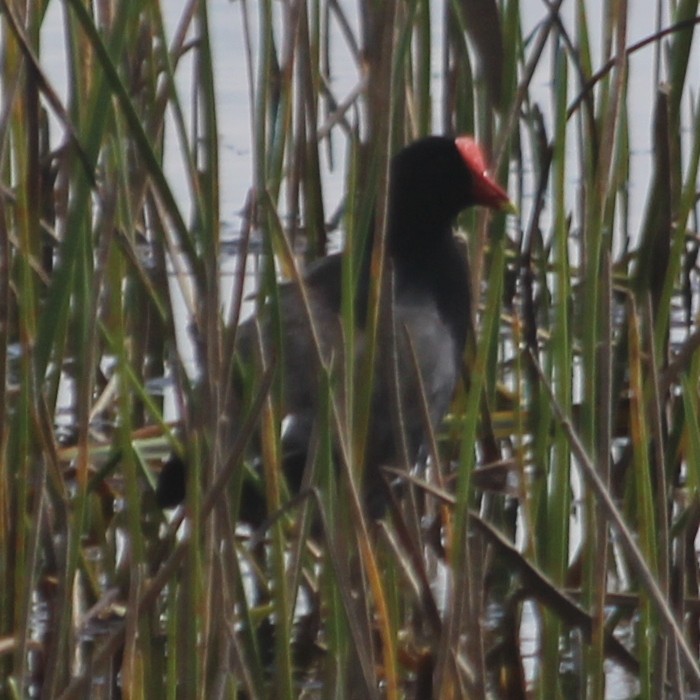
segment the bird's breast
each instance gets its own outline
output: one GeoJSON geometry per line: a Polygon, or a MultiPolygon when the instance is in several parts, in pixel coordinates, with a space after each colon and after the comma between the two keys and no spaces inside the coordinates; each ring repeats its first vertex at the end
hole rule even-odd
{"type": "MultiPolygon", "coordinates": [[[[420,373],[420,379],[430,413],[431,420],[434,426],[438,424],[448,409],[459,375],[458,363],[461,352],[451,329],[440,314],[436,302],[430,299],[410,299],[396,301],[395,308],[395,331],[397,335],[399,352],[400,366],[408,369],[402,373],[404,380],[411,386],[410,393],[421,388],[410,377],[416,367],[420,373]]],[[[416,400],[418,395],[407,397],[407,401],[416,400]]]]}

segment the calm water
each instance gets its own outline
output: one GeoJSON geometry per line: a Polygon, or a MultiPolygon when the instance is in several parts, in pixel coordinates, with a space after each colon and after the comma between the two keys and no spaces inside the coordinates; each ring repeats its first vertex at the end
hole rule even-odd
{"type": "MultiPolygon", "coordinates": [[[[242,4],[225,0],[210,0],[209,7],[214,52],[220,136],[221,196],[223,237],[235,237],[241,226],[241,210],[252,182],[251,111],[243,31],[242,4]]],[[[632,202],[632,230],[637,229],[643,212],[642,206],[650,181],[651,120],[654,91],[654,47],[650,46],[632,55],[629,66],[630,121],[633,180],[629,183],[632,202]]],[[[65,96],[66,87],[62,5],[53,1],[49,8],[42,35],[43,67],[59,94],[65,96]]],[[[360,80],[359,69],[353,62],[338,32],[331,40],[332,89],[339,103],[360,80]]],[[[334,140],[334,158],[338,166],[333,170],[324,162],[324,197],[327,211],[334,211],[341,198],[343,186],[342,144],[339,138],[334,140]]],[[[630,2],[627,44],[632,44],[654,32],[657,19],[647,2],[630,2]]],[[[190,199],[186,184],[179,175],[182,169],[180,153],[174,139],[170,137],[166,154],[166,169],[178,201],[188,203],[190,199]]],[[[549,56],[547,50],[533,81],[532,94],[542,110],[550,127],[549,113],[551,101],[549,56]]],[[[548,14],[542,0],[520,0],[525,32],[533,31],[548,14]]],[[[594,29],[602,26],[600,2],[588,4],[594,61],[600,56],[601,38],[594,29]]],[[[436,77],[440,67],[441,5],[433,3],[433,64],[436,77]]],[[[175,28],[185,3],[181,0],[168,0],[162,7],[171,31],[175,28]]],[[[190,59],[181,60],[178,79],[182,95],[189,95],[192,76],[190,59]]],[[[564,2],[561,14],[571,36],[575,37],[574,2],[564,2]]],[[[435,125],[440,123],[440,81],[436,80],[434,85],[435,125]]],[[[356,24],[353,0],[344,0],[340,3],[348,9],[348,18],[356,24]]],[[[249,2],[252,35],[255,36],[256,5],[249,2]]],[[[578,91],[576,79],[570,77],[570,100],[578,91]]],[[[522,220],[527,221],[529,202],[525,199],[522,220]]],[[[695,45],[695,62],[700,69],[700,53],[695,45]]],[[[699,75],[691,78],[691,85],[699,87],[699,75]]],[[[52,136],[59,141],[61,132],[54,127],[52,136]]],[[[569,146],[575,150],[577,140],[569,138],[569,146]]],[[[570,185],[575,188],[577,178],[572,175],[570,185]]],[[[663,16],[663,25],[669,24],[669,16],[663,16]]],[[[189,107],[185,99],[182,107],[189,107]]]]}

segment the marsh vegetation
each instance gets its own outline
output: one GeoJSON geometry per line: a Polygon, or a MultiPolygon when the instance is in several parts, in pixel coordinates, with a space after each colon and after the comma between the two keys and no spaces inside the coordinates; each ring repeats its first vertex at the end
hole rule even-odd
{"type": "MultiPolygon", "coordinates": [[[[58,16],[65,42],[65,90],[50,80],[42,31],[51,2],[20,3],[0,2],[0,392],[0,694],[4,697],[545,698],[697,697],[700,689],[700,609],[697,535],[700,524],[700,331],[698,327],[698,178],[700,118],[693,47],[698,0],[650,3],[658,30],[639,41],[628,38],[628,1],[608,0],[594,10],[585,0],[420,2],[239,0],[234,5],[244,37],[238,69],[249,78],[250,184],[235,240],[233,284],[223,287],[221,271],[231,268],[230,240],[222,237],[220,131],[210,13],[212,2],[185,2],[168,30],[160,3],[65,1],[58,16]],[[246,376],[244,397],[233,396],[234,348],[248,270],[257,269],[257,303],[276,305],[278,285],[342,239],[350,260],[343,298],[352,298],[353,267],[386,190],[388,157],[406,143],[428,133],[474,133],[489,151],[493,171],[521,210],[516,218],[474,210],[461,217],[472,273],[475,336],[464,357],[465,375],[426,467],[395,473],[397,500],[385,519],[372,523],[350,495],[357,491],[371,386],[362,374],[342,393],[345,419],[339,421],[332,365],[319,368],[328,393],[300,497],[290,499],[279,476],[281,411],[275,372],[246,376]],[[153,486],[164,461],[176,453],[188,465],[187,505],[168,517],[155,505],[153,486]],[[236,526],[242,481],[258,469],[269,519],[256,531],[236,526]],[[644,104],[652,155],[640,161],[629,136],[644,104]],[[334,78],[338,50],[357,77],[341,93],[334,78]],[[326,189],[330,171],[343,181],[343,207],[329,207],[326,189]],[[651,75],[632,84],[629,76],[640,56],[653,56],[651,75]],[[163,163],[169,148],[179,158],[178,184],[163,163]],[[334,467],[338,441],[347,447],[343,468],[334,467]],[[226,420],[238,400],[238,425],[226,420]],[[525,24],[522,4],[539,19],[525,24]],[[251,441],[262,458],[251,464],[251,441]]],[[[344,328],[354,329],[352,303],[343,303],[344,328]]],[[[379,309],[381,285],[376,279],[370,297],[379,309]]]]}

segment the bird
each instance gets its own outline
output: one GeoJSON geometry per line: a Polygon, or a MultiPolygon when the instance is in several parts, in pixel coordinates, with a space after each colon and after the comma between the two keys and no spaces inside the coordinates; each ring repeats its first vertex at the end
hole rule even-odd
{"type": "MultiPolygon", "coordinates": [[[[482,148],[472,137],[435,135],[419,139],[399,150],[390,163],[385,250],[390,279],[389,303],[380,315],[375,368],[364,457],[363,499],[368,516],[380,519],[385,513],[388,496],[382,466],[405,467],[416,461],[430,429],[438,428],[448,409],[460,377],[463,354],[471,328],[470,278],[466,257],[452,229],[459,212],[476,205],[510,213],[515,209],[504,189],[490,176],[482,148]],[[423,391],[428,417],[419,399],[423,391]]],[[[303,276],[306,298],[315,329],[313,334],[300,286],[288,282],[280,287],[278,296],[281,344],[282,397],[286,428],[282,436],[282,467],[292,493],[300,488],[321,392],[317,341],[322,361],[342,368],[344,353],[352,352],[357,362],[367,350],[366,327],[372,238],[362,259],[354,300],[356,329],[353,348],[347,348],[341,321],[343,252],[329,255],[310,264],[303,276]]],[[[277,354],[273,324],[265,310],[242,324],[237,335],[237,354],[249,365],[257,351],[268,359],[277,354]]],[[[161,507],[172,507],[184,497],[184,462],[174,458],[160,474],[155,497],[161,507]]],[[[266,509],[262,494],[244,488],[240,508],[243,520],[258,521],[266,509]]]]}

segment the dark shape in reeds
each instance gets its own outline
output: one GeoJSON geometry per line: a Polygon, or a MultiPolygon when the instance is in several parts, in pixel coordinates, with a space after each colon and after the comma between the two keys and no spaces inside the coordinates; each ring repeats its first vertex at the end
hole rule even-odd
{"type": "MultiPolygon", "coordinates": [[[[390,302],[382,311],[378,333],[377,358],[365,455],[364,499],[368,513],[375,518],[383,515],[387,496],[381,466],[413,463],[426,436],[426,419],[420,396],[424,392],[430,424],[436,428],[447,410],[459,376],[461,360],[470,326],[470,282],[465,258],[451,231],[455,217],[464,209],[475,204],[508,211],[512,206],[505,191],[489,177],[482,151],[472,139],[429,136],[402,149],[391,161],[386,244],[391,273],[390,302]]],[[[281,367],[284,385],[284,411],[291,419],[283,437],[284,471],[292,491],[299,489],[317,407],[319,386],[318,355],[299,287],[284,284],[279,295],[282,340],[281,367]]],[[[333,359],[334,367],[343,368],[343,336],[341,324],[342,256],[338,253],[311,264],[303,280],[323,360],[333,359]]],[[[270,355],[274,336],[269,318],[248,320],[239,330],[238,352],[246,363],[255,357],[257,346],[270,355]]],[[[370,254],[365,254],[355,299],[357,325],[353,350],[358,362],[366,348],[365,326],[370,274],[370,254]]],[[[184,468],[163,470],[158,487],[159,503],[165,507],[173,505],[172,493],[184,493],[184,468]]],[[[264,517],[264,500],[244,488],[240,516],[257,522],[264,517]]]]}

